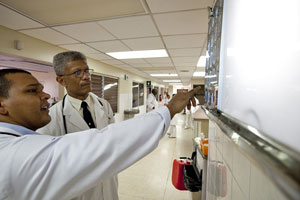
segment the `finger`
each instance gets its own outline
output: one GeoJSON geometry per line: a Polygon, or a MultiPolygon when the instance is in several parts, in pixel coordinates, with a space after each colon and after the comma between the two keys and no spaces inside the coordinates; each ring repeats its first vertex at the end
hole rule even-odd
{"type": "Polygon", "coordinates": [[[200,85],[199,87],[197,87],[192,90],[191,90],[188,92],[190,97],[192,97],[201,89],[200,85]]]}
{"type": "Polygon", "coordinates": [[[193,107],[196,107],[196,101],[194,97],[191,98],[191,99],[193,107]]]}

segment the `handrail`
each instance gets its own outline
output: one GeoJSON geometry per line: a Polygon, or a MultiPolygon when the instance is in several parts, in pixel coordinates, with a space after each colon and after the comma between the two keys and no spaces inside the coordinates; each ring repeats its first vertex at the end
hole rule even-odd
{"type": "Polygon", "coordinates": [[[217,109],[209,109],[203,106],[202,108],[209,118],[216,123],[227,136],[239,147],[252,157],[257,163],[275,184],[288,198],[298,200],[300,195],[300,154],[281,143],[271,138],[264,133],[251,126],[250,126],[239,120],[234,118],[223,112],[217,109]]]}

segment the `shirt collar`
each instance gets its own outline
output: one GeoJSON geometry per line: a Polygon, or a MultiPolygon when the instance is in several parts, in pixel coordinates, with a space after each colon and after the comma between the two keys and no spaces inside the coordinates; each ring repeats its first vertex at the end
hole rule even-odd
{"type": "Polygon", "coordinates": [[[22,135],[37,134],[38,134],[38,133],[22,126],[9,123],[1,122],[0,123],[0,127],[3,127],[14,130],[15,131],[22,135]]]}
{"type": "MultiPolygon", "coordinates": [[[[82,108],[81,107],[82,100],[78,99],[75,98],[70,96],[71,95],[67,95],[67,97],[72,106],[78,111],[82,108]]],[[[89,94],[85,100],[82,101],[85,101],[88,105],[90,108],[92,105],[90,94],[89,94]]]]}

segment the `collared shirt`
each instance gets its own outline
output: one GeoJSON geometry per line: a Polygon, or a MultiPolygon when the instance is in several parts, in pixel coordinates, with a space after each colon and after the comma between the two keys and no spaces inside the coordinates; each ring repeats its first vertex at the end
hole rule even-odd
{"type": "MultiPolygon", "coordinates": [[[[81,117],[83,118],[83,110],[81,106],[82,100],[78,99],[75,98],[70,96],[71,95],[67,95],[67,97],[73,108],[78,111],[81,117]]],[[[94,103],[92,99],[89,94],[87,98],[84,100],[88,105],[88,109],[91,113],[94,123],[96,122],[94,107],[94,103]]]]}
{"type": "Polygon", "coordinates": [[[40,134],[36,132],[22,126],[9,123],[1,122],[0,123],[0,127],[4,127],[10,129],[11,129],[23,135],[36,134],[40,134]]]}

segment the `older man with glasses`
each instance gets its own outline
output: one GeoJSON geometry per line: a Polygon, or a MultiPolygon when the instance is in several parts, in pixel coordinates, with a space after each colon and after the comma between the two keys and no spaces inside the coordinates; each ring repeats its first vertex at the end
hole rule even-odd
{"type": "MultiPolygon", "coordinates": [[[[55,136],[61,136],[67,134],[86,130],[92,128],[96,128],[100,130],[112,123],[114,123],[113,113],[110,105],[107,101],[91,93],[91,74],[94,72],[88,66],[86,57],[82,53],[73,51],[59,53],[53,57],[53,65],[57,76],[56,79],[59,84],[65,87],[67,93],[63,99],[50,108],[51,122],[42,128],[36,131],[43,134],[49,134],[55,136]]],[[[84,193],[75,199],[104,200],[118,200],[118,183],[117,176],[115,176],[100,183],[95,187],[84,193]]]]}

